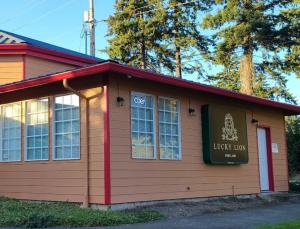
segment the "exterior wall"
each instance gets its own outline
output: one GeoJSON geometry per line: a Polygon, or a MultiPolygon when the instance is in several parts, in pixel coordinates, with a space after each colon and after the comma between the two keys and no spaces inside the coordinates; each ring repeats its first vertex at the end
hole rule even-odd
{"type": "Polygon", "coordinates": [[[23,63],[22,56],[20,55],[0,55],[0,85],[3,84],[12,83],[10,82],[18,81],[23,79],[23,63]]]}
{"type": "MultiPolygon", "coordinates": [[[[87,139],[85,130],[86,122],[85,116],[86,112],[86,105],[85,101],[81,99],[80,105],[81,115],[81,160],[65,160],[53,161],[51,148],[52,134],[51,127],[53,114],[49,110],[49,131],[49,161],[24,161],[24,135],[22,138],[22,162],[0,162],[0,196],[4,196],[22,199],[38,200],[57,201],[84,202],[85,183],[87,151],[86,144],[87,139]]],[[[90,107],[89,111],[90,115],[88,120],[91,124],[89,129],[90,139],[89,144],[90,150],[89,161],[90,167],[89,171],[90,193],[90,203],[102,204],[104,199],[103,150],[103,112],[104,95],[90,101],[90,107]]],[[[83,91],[86,95],[90,96],[99,93],[100,88],[96,88],[83,91]]],[[[24,124],[25,117],[24,104],[23,102],[22,113],[22,119],[24,124]]]]}
{"type": "Polygon", "coordinates": [[[43,75],[59,72],[71,69],[75,67],[74,65],[66,64],[53,61],[39,58],[30,56],[26,56],[26,68],[25,72],[26,78],[32,78],[43,75]]]}
{"type": "MultiPolygon", "coordinates": [[[[275,191],[288,191],[287,170],[287,158],[284,131],[283,115],[270,111],[258,111],[245,105],[223,99],[206,95],[193,94],[189,91],[178,89],[136,79],[124,79],[116,77],[111,77],[109,88],[110,92],[110,133],[111,143],[110,147],[111,159],[111,192],[112,204],[129,202],[198,197],[219,196],[238,194],[251,194],[260,192],[258,159],[256,125],[251,123],[253,111],[254,117],[259,120],[261,124],[271,126],[272,141],[279,144],[280,154],[273,154],[273,164],[275,180],[275,191]],[[159,160],[158,136],[157,140],[157,160],[151,160],[131,159],[130,95],[131,91],[153,94],[157,103],[157,96],[163,96],[175,98],[180,101],[181,117],[181,129],[182,161],[159,160]],[[208,165],[203,162],[202,147],[201,118],[200,106],[209,103],[229,104],[245,109],[247,112],[249,163],[245,165],[208,165]],[[121,107],[117,106],[116,101],[117,95],[125,98],[125,104],[121,107]],[[196,111],[195,117],[188,114],[189,102],[196,111]]],[[[158,125],[157,107],[155,104],[156,114],[156,125],[158,125]]]]}

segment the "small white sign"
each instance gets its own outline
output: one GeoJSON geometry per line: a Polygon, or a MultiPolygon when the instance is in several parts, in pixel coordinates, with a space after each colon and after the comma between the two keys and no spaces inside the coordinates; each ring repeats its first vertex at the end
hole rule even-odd
{"type": "Polygon", "coordinates": [[[272,143],[272,153],[279,153],[278,146],[278,144],[276,143],[272,143]]]}
{"type": "Polygon", "coordinates": [[[141,105],[144,105],[146,101],[144,97],[140,96],[135,96],[133,99],[134,103],[141,105]]]}

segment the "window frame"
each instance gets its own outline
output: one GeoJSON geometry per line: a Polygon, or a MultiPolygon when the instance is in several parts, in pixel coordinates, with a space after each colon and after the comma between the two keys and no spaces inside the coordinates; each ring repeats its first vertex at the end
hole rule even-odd
{"type": "Polygon", "coordinates": [[[180,100],[176,98],[163,96],[158,96],[157,103],[158,122],[158,139],[159,143],[158,146],[160,154],[159,155],[159,159],[162,160],[177,161],[181,161],[182,159],[182,145],[181,140],[182,136],[181,131],[181,107],[180,100]],[[160,111],[159,104],[159,99],[172,100],[173,100],[177,101],[178,107],[178,141],[179,155],[178,159],[171,158],[162,158],[160,143],[160,133],[161,131],[159,125],[160,127],[160,123],[159,112],[160,111]]]}
{"type": "Polygon", "coordinates": [[[51,101],[50,101],[49,97],[43,97],[39,98],[36,98],[24,101],[24,127],[23,132],[24,138],[23,136],[24,142],[23,144],[24,162],[33,162],[46,161],[50,161],[50,131],[49,133],[50,129],[50,107],[49,105],[51,101]],[[27,122],[28,124],[27,118],[28,120],[27,113],[27,103],[34,100],[44,100],[42,99],[46,99],[48,103],[47,109],[48,129],[48,133],[47,131],[48,139],[48,150],[47,158],[43,159],[28,159],[27,150],[27,129],[28,127],[27,122]]]}
{"type": "Polygon", "coordinates": [[[22,105],[22,101],[18,101],[20,102],[16,102],[4,104],[3,103],[0,107],[0,163],[9,163],[22,162],[22,109],[23,109],[22,105]],[[20,128],[19,132],[20,140],[19,159],[17,160],[10,160],[4,161],[3,158],[3,150],[2,148],[3,144],[2,140],[3,132],[2,128],[3,126],[3,119],[2,115],[3,111],[3,107],[10,105],[12,105],[13,104],[19,104],[20,106],[20,112],[19,116],[20,120],[20,128]]]}
{"type": "Polygon", "coordinates": [[[53,161],[72,161],[81,160],[81,145],[82,147],[81,140],[81,102],[81,98],[77,95],[73,93],[69,93],[65,94],[58,94],[52,97],[51,112],[52,110],[51,129],[52,133],[51,134],[52,141],[51,146],[52,147],[51,151],[52,155],[51,157],[53,161]],[[79,107],[78,105],[79,111],[79,115],[78,119],[79,123],[79,157],[77,158],[56,158],[55,155],[55,145],[56,141],[55,136],[56,138],[55,125],[56,121],[55,116],[55,111],[56,113],[55,106],[55,98],[60,97],[68,96],[69,95],[74,95],[78,96],[79,102],[79,107]]]}
{"type": "Polygon", "coordinates": [[[156,160],[157,158],[157,142],[156,137],[157,139],[156,128],[156,96],[152,94],[142,92],[132,91],[130,93],[130,141],[131,155],[131,159],[138,160],[156,160]],[[132,132],[133,134],[132,125],[132,97],[133,95],[148,96],[150,96],[151,97],[153,102],[152,113],[153,119],[152,123],[153,135],[152,133],[153,141],[153,156],[152,158],[140,157],[134,157],[133,154],[133,144],[132,132]]]}

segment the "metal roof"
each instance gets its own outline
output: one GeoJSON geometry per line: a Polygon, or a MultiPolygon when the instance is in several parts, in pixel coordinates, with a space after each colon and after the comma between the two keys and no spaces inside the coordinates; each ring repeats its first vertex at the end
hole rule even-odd
{"type": "Polygon", "coordinates": [[[67,54],[96,61],[99,62],[103,61],[102,59],[71,50],[57,46],[44,42],[40,41],[30,38],[16,34],[7,31],[1,30],[0,31],[0,45],[3,44],[5,45],[10,44],[26,44],[50,50],[67,54]]]}

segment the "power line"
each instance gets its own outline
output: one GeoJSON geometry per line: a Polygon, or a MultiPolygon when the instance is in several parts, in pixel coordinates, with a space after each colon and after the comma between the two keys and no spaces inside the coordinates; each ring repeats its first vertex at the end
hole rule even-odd
{"type": "Polygon", "coordinates": [[[6,23],[7,23],[16,19],[17,18],[22,17],[22,16],[27,14],[29,10],[31,10],[39,6],[40,5],[41,5],[47,0],[41,0],[37,1],[35,0],[31,0],[31,2],[34,1],[33,4],[28,4],[28,1],[27,3],[27,7],[25,8],[20,8],[14,11],[14,17],[9,18],[4,20],[0,22],[0,25],[6,23]],[[18,12],[22,11],[21,12],[23,13],[18,14],[18,12]]]}
{"type": "MultiPolygon", "coordinates": [[[[165,10],[166,9],[172,8],[178,6],[185,5],[197,2],[200,0],[192,0],[194,1],[189,1],[182,3],[175,4],[167,6],[165,6],[165,10]]],[[[135,14],[132,15],[135,16],[139,14],[142,14],[155,11],[160,10],[158,9],[154,9],[150,10],[139,12],[135,14]]]]}
{"type": "Polygon", "coordinates": [[[46,17],[54,12],[63,8],[70,4],[72,2],[76,0],[70,0],[65,2],[63,3],[65,4],[59,5],[53,9],[49,11],[32,21],[28,23],[23,24],[22,26],[18,27],[12,31],[16,31],[21,29],[25,27],[30,24],[38,22],[42,19],[46,17]]]}

